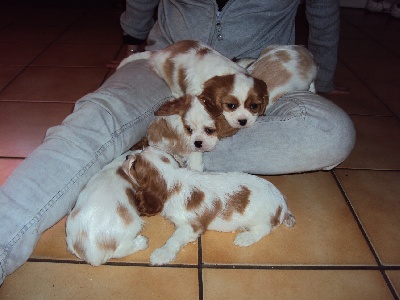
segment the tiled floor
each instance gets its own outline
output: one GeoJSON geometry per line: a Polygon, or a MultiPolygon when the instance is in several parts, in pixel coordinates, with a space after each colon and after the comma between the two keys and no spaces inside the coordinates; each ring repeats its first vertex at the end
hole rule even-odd
{"type": "MultiPolygon", "coordinates": [[[[149,249],[100,267],[86,265],[65,250],[65,219],[43,234],[29,261],[7,278],[0,290],[0,299],[287,299],[399,299],[400,288],[400,107],[400,21],[383,14],[373,14],[360,9],[343,8],[337,83],[350,88],[351,95],[330,97],[352,117],[357,130],[357,141],[353,151],[347,160],[333,171],[268,177],[287,196],[288,202],[297,219],[297,225],[292,230],[281,227],[255,245],[241,250],[233,245],[234,234],[209,232],[196,242],[185,247],[173,263],[165,267],[150,267],[149,254],[165,242],[174,228],[160,217],[149,218],[144,232],[150,239],[149,249]]],[[[104,65],[123,54],[119,24],[120,9],[111,4],[81,5],[81,1],[69,1],[70,5],[0,5],[0,184],[41,141],[47,128],[57,124],[68,115],[77,99],[100,85],[113,72],[104,65]]],[[[306,28],[304,16],[300,15],[298,21],[298,41],[304,44],[306,28]]]]}

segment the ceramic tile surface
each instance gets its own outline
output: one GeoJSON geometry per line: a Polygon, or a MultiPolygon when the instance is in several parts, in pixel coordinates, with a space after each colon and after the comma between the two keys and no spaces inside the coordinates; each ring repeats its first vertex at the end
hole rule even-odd
{"type": "MultiPolygon", "coordinates": [[[[143,217],[145,224],[142,234],[149,238],[148,248],[126,257],[111,260],[99,267],[91,267],[66,249],[65,217],[43,233],[28,261],[6,278],[0,289],[0,299],[167,299],[400,299],[400,240],[399,235],[400,213],[400,96],[400,21],[387,14],[376,14],[363,9],[341,8],[340,40],[335,80],[337,86],[348,88],[348,95],[324,95],[350,115],[357,132],[355,147],[346,160],[333,170],[276,176],[261,176],[277,186],[285,196],[289,207],[297,220],[293,229],[281,225],[254,245],[242,248],[233,244],[236,233],[207,232],[196,241],[185,246],[170,264],[160,267],[151,266],[149,258],[152,252],[163,245],[174,232],[174,226],[160,216],[143,217]]],[[[48,129],[61,123],[71,112],[77,99],[95,90],[116,71],[109,66],[125,57],[126,51],[119,19],[125,5],[121,0],[81,1],[18,0],[0,2],[0,186],[12,175],[13,180],[19,173],[13,173],[42,141],[48,129]]],[[[309,36],[305,7],[301,4],[296,19],[296,43],[306,45],[309,36]]]]}

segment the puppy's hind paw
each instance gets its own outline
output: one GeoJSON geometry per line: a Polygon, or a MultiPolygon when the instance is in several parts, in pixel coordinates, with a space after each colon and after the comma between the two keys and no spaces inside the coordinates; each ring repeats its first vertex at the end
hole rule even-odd
{"type": "Polygon", "coordinates": [[[164,248],[158,248],[152,253],[150,257],[150,261],[151,265],[164,265],[174,260],[176,256],[176,254],[164,248]]]}
{"type": "Polygon", "coordinates": [[[135,247],[135,251],[140,251],[146,249],[148,246],[148,240],[145,236],[139,235],[134,239],[135,247]]]}
{"type": "Polygon", "coordinates": [[[234,243],[236,246],[245,247],[249,246],[258,241],[259,240],[252,232],[246,231],[244,232],[242,232],[237,235],[234,241],[234,243]]]}

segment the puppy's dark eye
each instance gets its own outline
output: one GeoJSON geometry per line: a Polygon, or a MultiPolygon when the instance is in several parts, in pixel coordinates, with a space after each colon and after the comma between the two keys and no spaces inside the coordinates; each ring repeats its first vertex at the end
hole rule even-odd
{"type": "Polygon", "coordinates": [[[216,130],[211,128],[205,128],[205,130],[206,134],[210,135],[214,133],[216,130]]]}
{"type": "Polygon", "coordinates": [[[189,134],[192,134],[192,130],[193,131],[190,126],[186,126],[185,128],[189,134]]]}
{"type": "Polygon", "coordinates": [[[236,105],[233,103],[228,103],[226,104],[228,108],[232,110],[236,109],[236,105]]]}
{"type": "Polygon", "coordinates": [[[254,110],[258,108],[259,106],[259,104],[253,103],[250,105],[250,109],[254,110]]]}

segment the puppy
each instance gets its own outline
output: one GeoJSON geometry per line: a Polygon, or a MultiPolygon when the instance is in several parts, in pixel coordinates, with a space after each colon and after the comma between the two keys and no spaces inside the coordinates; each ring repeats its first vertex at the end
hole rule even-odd
{"type": "Polygon", "coordinates": [[[314,83],[317,73],[317,66],[311,53],[305,47],[297,45],[272,45],[263,50],[260,56],[257,60],[245,59],[238,60],[238,64],[247,68],[251,75],[266,82],[269,96],[269,102],[267,107],[271,106],[278,99],[285,94],[292,91],[304,91],[308,90],[315,93],[314,83]]]}
{"type": "Polygon", "coordinates": [[[119,68],[132,61],[140,59],[149,59],[149,65],[159,77],[165,81],[171,90],[175,99],[186,94],[198,96],[205,102],[212,102],[218,106],[220,114],[224,116],[231,127],[236,128],[243,128],[252,126],[258,116],[264,114],[265,109],[268,102],[268,96],[266,84],[261,80],[251,77],[246,70],[210,47],[197,41],[189,40],[185,40],[174,43],[162,50],[151,52],[150,51],[134,54],[126,58],[120,63],[119,68]]]}
{"type": "Polygon", "coordinates": [[[256,176],[238,172],[228,173],[200,173],[179,167],[179,165],[172,156],[161,150],[153,147],[147,147],[142,153],[129,157],[124,164],[124,170],[138,187],[133,199],[140,214],[148,217],[160,213],[175,224],[176,230],[164,246],[154,251],[150,258],[151,265],[162,265],[174,260],[180,249],[188,243],[194,241],[208,229],[229,232],[239,230],[245,230],[236,236],[234,243],[238,246],[248,246],[256,242],[269,233],[276,226],[282,223],[289,227],[295,226],[295,219],[287,207],[284,197],[274,185],[267,181],[256,176]]]}
{"type": "Polygon", "coordinates": [[[91,179],[79,195],[76,205],[67,217],[66,226],[66,240],[68,250],[73,254],[94,266],[98,266],[104,263],[109,259],[123,257],[147,248],[147,239],[139,234],[142,228],[142,221],[133,205],[133,198],[136,187],[122,169],[122,165],[127,155],[132,155],[140,151],[128,151],[107,165],[91,179]]]}
{"type": "Polygon", "coordinates": [[[156,118],[149,126],[146,137],[148,145],[162,149],[174,156],[182,167],[188,167],[193,170],[203,171],[203,166],[202,153],[213,150],[220,139],[234,134],[238,130],[229,126],[224,118],[218,115],[218,110],[212,102],[207,103],[194,96],[186,95],[165,103],[155,112],[156,118]]]}

